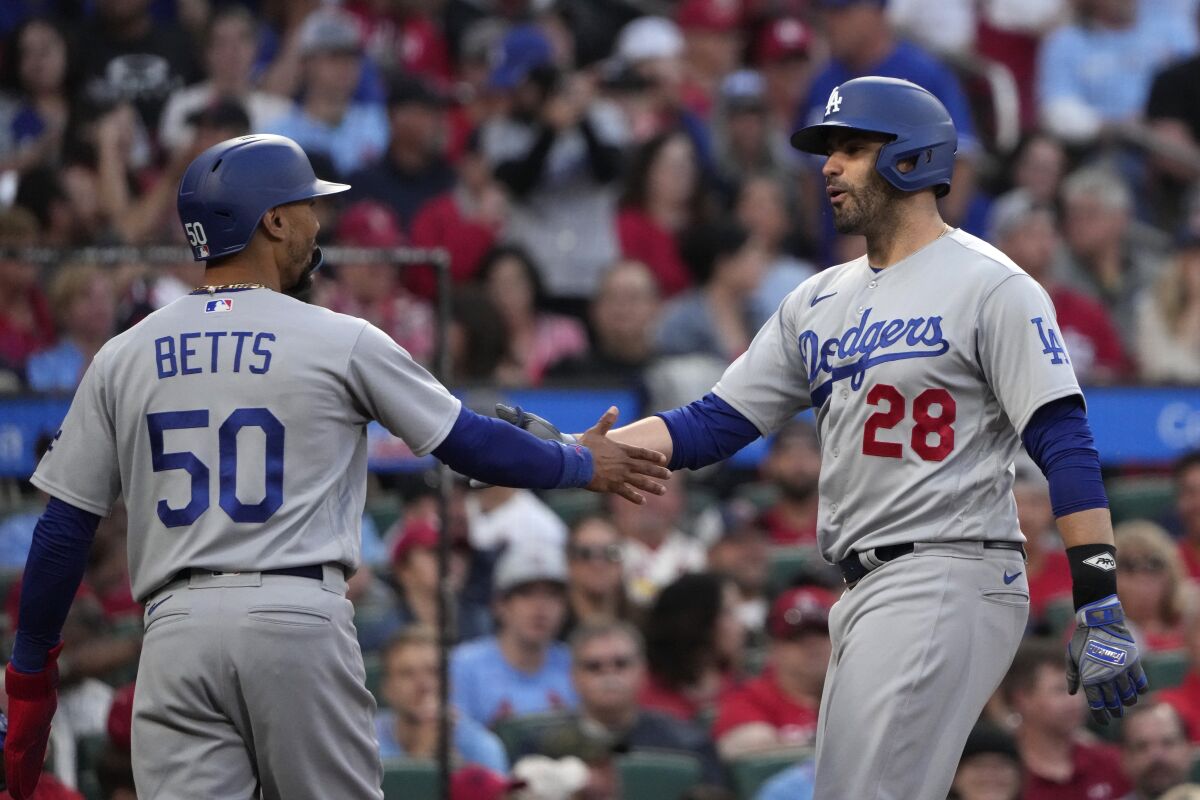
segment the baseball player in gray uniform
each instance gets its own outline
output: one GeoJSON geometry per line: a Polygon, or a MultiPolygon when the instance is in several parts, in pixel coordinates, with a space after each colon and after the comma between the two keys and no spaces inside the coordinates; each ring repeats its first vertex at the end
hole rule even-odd
{"type": "Polygon", "coordinates": [[[814,797],[818,800],[945,800],[968,733],[1010,664],[1026,625],[1030,599],[1012,489],[1014,456],[1023,444],[1048,477],[1059,528],[1070,556],[1078,625],[1065,658],[1071,692],[1083,688],[1097,720],[1119,715],[1147,686],[1116,595],[1115,550],[1098,461],[1078,386],[1047,295],[1020,267],[987,243],[943,223],[935,201],[949,190],[958,138],[948,112],[931,93],[907,81],[866,76],[836,87],[821,122],[795,133],[793,146],[825,157],[823,171],[837,231],[866,236],[867,256],[824,270],[795,288],[706,398],[612,432],[614,437],[670,454],[670,468],[695,468],[724,458],[761,435],[769,435],[803,409],[814,408],[822,447],[818,536],[822,555],[842,571],[848,589],[830,614],[832,652],[819,715],[814,797]]]}
{"type": "Polygon", "coordinates": [[[9,790],[17,800],[32,795],[41,769],[53,713],[62,621],[78,587],[96,523],[123,493],[129,516],[129,563],[134,595],[145,604],[145,635],[134,704],[133,754],[139,798],[381,798],[381,768],[373,730],[374,701],[366,689],[345,580],[358,564],[366,469],[366,425],[377,419],[419,454],[432,453],[465,474],[493,484],[547,488],[573,486],[618,493],[638,503],[644,491],[662,492],[665,456],[604,437],[616,414],[613,408],[575,445],[546,441],[505,423],[473,414],[382,332],[362,320],[304,304],[285,293],[303,288],[320,261],[313,198],[350,188],[316,179],[304,151],[286,137],[256,135],[223,142],[199,155],[181,179],[179,214],[196,259],[206,260],[208,283],[105,344],[86,373],[60,430],[31,481],[52,496],[36,530],[25,574],[16,642],[6,676],[10,721],[5,753],[9,790]]]}

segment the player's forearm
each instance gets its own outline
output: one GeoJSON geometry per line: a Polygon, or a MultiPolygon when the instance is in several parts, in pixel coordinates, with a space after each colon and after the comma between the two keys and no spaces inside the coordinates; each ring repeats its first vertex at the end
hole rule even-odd
{"type": "Polygon", "coordinates": [[[1093,508],[1062,516],[1057,519],[1058,530],[1066,548],[1087,545],[1102,545],[1115,546],[1110,513],[1108,508],[1093,508]]]}
{"type": "Polygon", "coordinates": [[[673,444],[669,430],[663,420],[656,416],[649,416],[623,427],[611,430],[608,437],[624,444],[655,450],[664,454],[670,463],[673,452],[673,444]]]}

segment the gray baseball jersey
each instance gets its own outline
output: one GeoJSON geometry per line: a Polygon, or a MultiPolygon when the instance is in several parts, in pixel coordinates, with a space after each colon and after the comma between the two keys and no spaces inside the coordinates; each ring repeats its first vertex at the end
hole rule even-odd
{"type": "Polygon", "coordinates": [[[1013,460],[1021,445],[1019,437],[1034,411],[1049,401],[1080,392],[1046,291],[1001,252],[968,233],[953,230],[897,264],[876,273],[864,257],[816,274],[793,291],[755,338],[747,352],[729,367],[713,390],[767,435],[803,409],[814,407],[823,454],[819,493],[818,543],[825,558],[835,563],[853,552],[890,544],[963,540],[1022,540],[1011,492],[1013,460]]]}
{"type": "Polygon", "coordinates": [[[362,320],[312,306],[265,288],[184,296],[104,345],[84,376],[59,433],[31,480],[38,488],[78,507],[104,516],[123,490],[128,511],[130,574],[135,597],[142,599],[184,567],[222,571],[261,570],[335,562],[356,568],[360,557],[360,526],[365,497],[367,422],[377,420],[421,455],[436,448],[454,425],[461,403],[380,330],[362,320]]]}

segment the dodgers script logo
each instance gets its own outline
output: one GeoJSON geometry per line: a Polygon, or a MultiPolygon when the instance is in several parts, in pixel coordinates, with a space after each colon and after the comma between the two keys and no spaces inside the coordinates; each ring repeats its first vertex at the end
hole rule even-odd
{"type": "Polygon", "coordinates": [[[947,352],[950,346],[942,334],[942,316],[916,317],[905,320],[900,319],[869,321],[873,308],[866,308],[858,322],[840,335],[822,341],[816,332],[807,329],[798,336],[798,344],[807,370],[810,386],[816,384],[823,374],[830,378],[810,392],[815,406],[822,405],[837,381],[849,378],[853,389],[857,391],[863,384],[867,370],[879,364],[905,359],[937,357],[947,352]],[[850,363],[833,366],[830,361],[843,361],[860,356],[850,363]]]}

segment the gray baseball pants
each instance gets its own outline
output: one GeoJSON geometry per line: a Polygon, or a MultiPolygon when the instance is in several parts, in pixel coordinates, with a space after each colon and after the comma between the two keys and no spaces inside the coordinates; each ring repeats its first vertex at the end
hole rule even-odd
{"type": "Polygon", "coordinates": [[[832,651],[821,703],[816,752],[814,800],[946,800],[969,731],[1011,664],[1026,625],[1029,609],[1028,587],[1022,555],[1014,550],[984,549],[981,542],[956,542],[941,544],[917,544],[914,552],[886,563],[866,575],[833,606],[829,622],[832,651]]]}
{"type": "Polygon", "coordinates": [[[255,573],[195,576],[166,585],[147,600],[144,641],[134,699],[132,749],[135,783],[140,800],[194,800],[200,798],[287,800],[334,798],[382,800],[382,770],[373,725],[376,702],[364,686],[365,670],[352,623],[353,607],[345,597],[346,583],[339,569],[325,566],[323,580],[255,573]]]}

